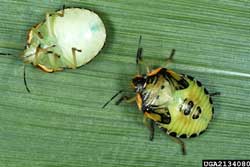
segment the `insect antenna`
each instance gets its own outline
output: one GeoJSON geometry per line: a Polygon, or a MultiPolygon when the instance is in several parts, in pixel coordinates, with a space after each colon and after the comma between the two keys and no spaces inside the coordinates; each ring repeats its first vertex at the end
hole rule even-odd
{"type": "Polygon", "coordinates": [[[13,54],[5,53],[0,53],[0,55],[11,55],[13,54]]]}
{"type": "MultiPolygon", "coordinates": [[[[27,85],[26,77],[26,73],[25,66],[24,64],[24,69],[23,73],[24,83],[27,91],[30,93],[30,91],[27,85]]],[[[0,53],[0,55],[11,55],[13,54],[7,53],[0,53]]]]}
{"type": "Polygon", "coordinates": [[[138,74],[139,76],[141,73],[141,69],[139,65],[139,64],[142,60],[142,56],[143,48],[142,49],[141,44],[142,36],[140,35],[138,43],[138,47],[136,57],[136,63],[138,74]]]}
{"type": "Polygon", "coordinates": [[[26,67],[25,64],[23,69],[25,70],[23,72],[24,84],[27,91],[28,92],[30,93],[30,91],[27,85],[26,76],[26,67]]]}
{"type": "Polygon", "coordinates": [[[116,97],[121,93],[124,91],[122,90],[120,90],[120,91],[115,94],[115,95],[111,97],[111,99],[106,102],[103,106],[102,108],[104,108],[116,97]]]}
{"type": "Polygon", "coordinates": [[[174,54],[175,56],[175,51],[177,50],[173,49],[172,50],[168,59],[171,60],[173,60],[174,54]]]}

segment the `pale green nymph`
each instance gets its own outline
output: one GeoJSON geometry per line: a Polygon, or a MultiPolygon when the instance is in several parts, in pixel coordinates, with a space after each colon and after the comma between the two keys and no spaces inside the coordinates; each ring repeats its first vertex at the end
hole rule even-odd
{"type": "Polygon", "coordinates": [[[105,42],[106,36],[106,31],[103,23],[99,16],[93,12],[89,10],[77,8],[66,8],[68,9],[63,9],[54,13],[47,13],[45,21],[42,22],[31,28],[31,29],[28,33],[27,45],[25,51],[21,56],[25,63],[31,63],[36,66],[47,72],[61,71],[64,68],[75,68],[83,65],[87,63],[97,55],[102,48],[105,42]]]}

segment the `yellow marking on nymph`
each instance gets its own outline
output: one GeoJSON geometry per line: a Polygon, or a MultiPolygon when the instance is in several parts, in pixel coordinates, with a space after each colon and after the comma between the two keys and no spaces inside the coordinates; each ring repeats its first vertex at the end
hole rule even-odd
{"type": "Polygon", "coordinates": [[[138,92],[136,95],[136,102],[139,109],[140,111],[142,107],[142,99],[140,94],[138,92]]]}
{"type": "Polygon", "coordinates": [[[144,114],[147,118],[151,119],[156,122],[162,121],[161,120],[161,118],[159,114],[157,114],[145,112],[144,114]]]}
{"type": "Polygon", "coordinates": [[[177,80],[180,80],[181,79],[180,75],[175,72],[171,70],[167,70],[167,71],[171,76],[177,80]]]}
{"type": "Polygon", "coordinates": [[[148,73],[147,76],[152,76],[158,73],[162,68],[158,68],[148,73]]]}

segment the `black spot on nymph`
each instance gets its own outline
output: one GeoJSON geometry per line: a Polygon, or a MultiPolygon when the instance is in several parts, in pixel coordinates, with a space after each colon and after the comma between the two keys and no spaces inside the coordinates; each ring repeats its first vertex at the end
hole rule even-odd
{"type": "Polygon", "coordinates": [[[214,115],[214,107],[212,107],[212,112],[214,115]]]}
{"type": "Polygon", "coordinates": [[[199,87],[203,86],[202,85],[201,82],[197,80],[196,82],[199,87]]]}
{"type": "Polygon", "coordinates": [[[193,101],[189,101],[188,104],[191,109],[194,105],[193,101]]]}
{"type": "Polygon", "coordinates": [[[200,114],[202,111],[199,105],[197,108],[198,113],[200,114]]]}
{"type": "Polygon", "coordinates": [[[187,108],[185,109],[184,110],[184,115],[189,115],[191,111],[191,109],[187,108]]]}
{"type": "Polygon", "coordinates": [[[199,135],[203,134],[205,131],[206,130],[204,130],[200,132],[199,135]]]}
{"type": "Polygon", "coordinates": [[[210,104],[213,104],[212,98],[210,96],[209,99],[210,104]]]}
{"type": "Polygon", "coordinates": [[[176,137],[177,133],[176,135],[176,132],[172,132],[168,135],[170,135],[174,137],[176,137]]]}
{"type": "Polygon", "coordinates": [[[161,113],[163,114],[159,114],[161,118],[161,121],[160,122],[165,124],[169,124],[171,121],[171,116],[169,112],[168,112],[165,114],[161,113]]]}
{"type": "Polygon", "coordinates": [[[187,135],[185,134],[183,134],[178,137],[182,138],[187,138],[187,135]]]}
{"type": "Polygon", "coordinates": [[[182,79],[178,81],[178,85],[179,84],[182,86],[181,89],[184,89],[188,87],[189,85],[187,81],[183,78],[182,79]]]}
{"type": "Polygon", "coordinates": [[[207,96],[209,93],[205,87],[204,90],[204,91],[207,96]]]}
{"type": "Polygon", "coordinates": [[[195,78],[189,75],[186,75],[188,79],[190,79],[192,82],[194,79],[195,78]]]}
{"type": "Polygon", "coordinates": [[[198,119],[199,117],[199,115],[194,115],[193,114],[192,119],[198,119]]]}
{"type": "Polygon", "coordinates": [[[196,137],[198,135],[195,133],[191,135],[190,138],[196,137]]]}
{"type": "Polygon", "coordinates": [[[189,101],[187,106],[188,107],[184,109],[184,115],[189,115],[194,105],[193,101],[189,101]]]}

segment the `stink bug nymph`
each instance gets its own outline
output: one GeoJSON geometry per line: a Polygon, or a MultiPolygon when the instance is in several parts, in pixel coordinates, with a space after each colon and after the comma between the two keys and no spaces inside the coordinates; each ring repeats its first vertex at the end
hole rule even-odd
{"type": "MultiPolygon", "coordinates": [[[[64,9],[64,6],[63,9],[53,13],[47,13],[45,21],[42,22],[31,28],[28,34],[27,44],[24,52],[21,57],[25,63],[30,63],[46,72],[50,72],[61,71],[65,68],[75,68],[83,65],[87,63],[97,55],[102,48],[105,42],[106,38],[106,31],[103,23],[99,16],[90,10],[77,8],[70,8],[64,9]]],[[[27,87],[26,85],[27,90],[29,91],[27,87]]]]}
{"type": "MultiPolygon", "coordinates": [[[[210,94],[204,86],[199,81],[188,75],[177,73],[169,69],[161,67],[152,70],[143,62],[142,55],[143,48],[141,46],[141,38],[140,36],[136,61],[138,74],[132,79],[132,86],[136,95],[130,99],[128,96],[122,96],[116,103],[117,105],[124,100],[128,102],[136,102],[139,109],[144,115],[143,123],[150,129],[150,140],[153,140],[154,134],[154,126],[155,124],[167,134],[172,139],[181,145],[182,153],[186,155],[185,143],[179,138],[188,138],[197,136],[204,132],[208,126],[209,123],[213,117],[214,109],[211,96],[218,95],[218,92],[210,94]],[[147,74],[141,74],[141,65],[146,66],[147,74]]],[[[175,51],[173,49],[172,52],[166,63],[172,61],[175,51]]],[[[107,102],[103,107],[104,107],[116,96],[123,91],[120,91],[107,102]]]]}
{"type": "Polygon", "coordinates": [[[54,13],[47,13],[45,21],[42,22],[33,27],[28,33],[28,36],[26,48],[24,52],[21,56],[25,63],[31,63],[36,66],[47,72],[61,71],[64,68],[75,68],[84,65],[96,56],[103,46],[105,42],[106,36],[106,31],[103,23],[99,16],[93,12],[85,9],[75,8],[70,8],[64,9],[63,9],[54,13]]]}

